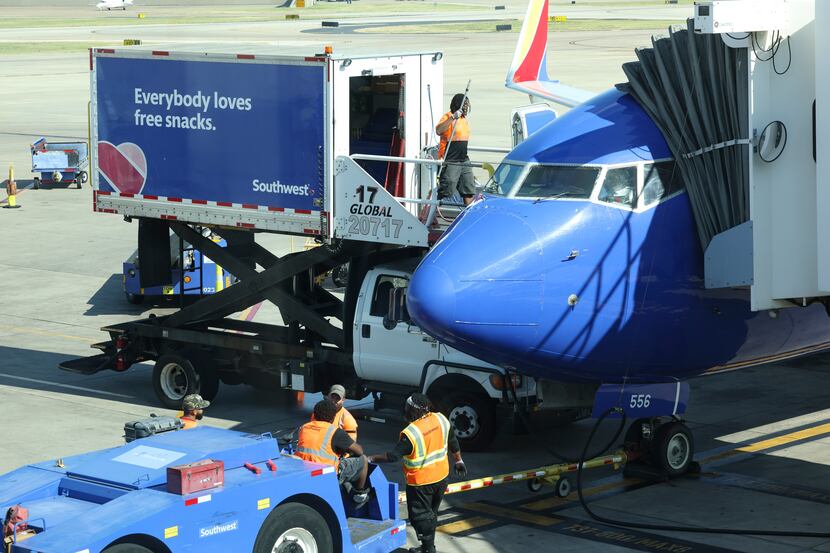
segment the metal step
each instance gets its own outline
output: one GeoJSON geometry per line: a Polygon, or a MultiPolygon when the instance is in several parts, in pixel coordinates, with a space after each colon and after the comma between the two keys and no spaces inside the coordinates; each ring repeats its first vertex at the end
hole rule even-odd
{"type": "Polygon", "coordinates": [[[60,363],[59,368],[66,371],[86,375],[90,375],[111,368],[112,364],[114,360],[114,356],[105,354],[100,354],[94,356],[68,360],[60,363]]]}

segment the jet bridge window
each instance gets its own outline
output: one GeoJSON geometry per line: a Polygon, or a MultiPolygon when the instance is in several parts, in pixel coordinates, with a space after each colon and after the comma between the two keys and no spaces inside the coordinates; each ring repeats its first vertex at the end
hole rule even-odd
{"type": "Polygon", "coordinates": [[[598,167],[572,166],[540,166],[532,167],[516,194],[516,197],[553,199],[566,198],[582,198],[586,199],[590,197],[600,171],[598,167]]]}
{"type": "Polygon", "coordinates": [[[684,183],[678,166],[673,160],[644,165],[644,184],[642,194],[642,202],[644,207],[651,205],[685,188],[684,183]]]}
{"type": "Polygon", "coordinates": [[[636,196],[637,182],[637,167],[635,166],[608,169],[598,196],[599,201],[633,208],[636,196]]]}

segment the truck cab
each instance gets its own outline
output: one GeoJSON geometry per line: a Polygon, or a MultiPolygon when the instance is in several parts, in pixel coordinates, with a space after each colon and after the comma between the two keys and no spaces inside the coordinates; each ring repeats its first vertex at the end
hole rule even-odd
{"type": "Polygon", "coordinates": [[[496,409],[500,405],[511,405],[514,400],[535,401],[536,385],[533,379],[512,375],[508,377],[505,370],[454,349],[425,334],[409,316],[406,309],[406,293],[411,275],[419,259],[410,259],[374,267],[367,272],[357,297],[353,330],[353,361],[356,374],[369,389],[404,399],[412,391],[423,391],[452,422],[459,440],[469,449],[479,448],[489,443],[497,429],[496,409]]]}

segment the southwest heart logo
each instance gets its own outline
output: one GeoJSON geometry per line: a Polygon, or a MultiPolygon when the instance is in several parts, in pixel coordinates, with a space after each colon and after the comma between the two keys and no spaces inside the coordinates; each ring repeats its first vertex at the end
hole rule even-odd
{"type": "Polygon", "coordinates": [[[99,141],[98,146],[98,171],[119,193],[140,194],[146,181],[147,169],[146,158],[141,148],[133,143],[126,142],[117,146],[107,141],[99,141]]]}

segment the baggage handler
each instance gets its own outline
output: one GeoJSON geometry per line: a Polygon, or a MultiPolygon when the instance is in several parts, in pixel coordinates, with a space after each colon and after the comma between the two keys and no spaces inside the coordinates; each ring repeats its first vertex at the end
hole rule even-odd
{"type": "Polygon", "coordinates": [[[383,454],[370,456],[370,461],[377,463],[402,461],[407,486],[406,491],[408,518],[421,543],[421,547],[410,550],[422,553],[435,553],[435,535],[438,513],[447,484],[449,471],[448,450],[453,456],[455,474],[462,477],[468,473],[462,459],[459,444],[450,423],[441,412],[432,412],[430,400],[424,394],[414,393],[406,400],[405,415],[410,424],[401,433],[400,438],[393,451],[383,454]]]}
{"type": "Polygon", "coordinates": [[[328,398],[339,407],[338,411],[333,422],[335,426],[344,430],[352,440],[357,441],[357,424],[356,420],[343,405],[345,398],[345,387],[339,384],[335,384],[330,388],[328,398]]]}
{"type": "Polygon", "coordinates": [[[450,111],[443,115],[435,129],[440,138],[438,158],[445,161],[440,170],[438,196],[439,200],[453,196],[457,191],[461,196],[465,206],[472,203],[475,192],[475,182],[468,154],[468,144],[470,137],[470,130],[467,117],[470,111],[470,100],[460,93],[454,95],[450,104],[450,111]]]}
{"type": "Polygon", "coordinates": [[[183,414],[180,418],[184,424],[183,430],[190,429],[198,426],[198,421],[202,420],[204,414],[204,410],[211,405],[209,401],[205,400],[198,394],[191,394],[184,397],[182,407],[183,414]]]}
{"type": "Polygon", "coordinates": [[[333,421],[338,410],[337,404],[328,399],[323,399],[314,406],[313,421],[304,424],[300,429],[296,456],[304,460],[329,465],[336,468],[340,485],[350,484],[352,500],[360,506],[368,500],[370,490],[365,487],[368,474],[368,463],[361,446],[352,440],[344,430],[336,426],[333,421]],[[347,452],[351,457],[342,458],[347,452]]]}

